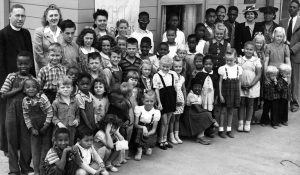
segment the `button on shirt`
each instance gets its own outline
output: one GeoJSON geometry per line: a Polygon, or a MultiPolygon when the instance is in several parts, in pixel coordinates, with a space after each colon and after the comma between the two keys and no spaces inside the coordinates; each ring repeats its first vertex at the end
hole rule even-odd
{"type": "Polygon", "coordinates": [[[141,39],[144,37],[149,37],[151,39],[151,43],[152,47],[150,51],[149,52],[149,53],[153,53],[154,43],[153,37],[153,33],[150,31],[146,29],[147,30],[143,30],[139,28],[138,29],[134,31],[131,35],[131,37],[132,37],[138,40],[138,45],[139,47],[141,43],[141,39]]]}
{"type": "Polygon", "coordinates": [[[78,49],[79,49],[78,45],[74,42],[68,43],[64,41],[63,42],[61,45],[62,45],[63,51],[64,56],[63,57],[62,64],[66,66],[77,66],[77,61],[79,56],[78,49]]]}

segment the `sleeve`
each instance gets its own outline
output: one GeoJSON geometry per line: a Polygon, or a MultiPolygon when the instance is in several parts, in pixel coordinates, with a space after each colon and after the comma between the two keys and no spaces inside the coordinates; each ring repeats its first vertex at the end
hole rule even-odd
{"type": "Polygon", "coordinates": [[[290,57],[290,51],[288,45],[284,44],[285,47],[284,52],[284,56],[286,57],[290,57]]]}
{"type": "Polygon", "coordinates": [[[156,89],[161,89],[163,86],[160,78],[157,72],[155,75],[154,73],[153,80],[153,88],[156,89]]]}
{"type": "Polygon", "coordinates": [[[76,109],[75,114],[75,119],[78,120],[79,124],[80,122],[80,112],[79,108],[80,110],[78,99],[74,99],[76,100],[76,106],[75,111],[76,109]]]}
{"type": "MultiPolygon", "coordinates": [[[[295,36],[293,35],[298,36],[297,39],[297,41],[295,45],[294,45],[290,48],[293,52],[295,55],[298,54],[299,50],[300,52],[300,43],[299,39],[300,41],[299,35],[300,37],[300,31],[298,30],[292,35],[295,36]]],[[[299,59],[298,57],[297,59],[299,59]]]]}
{"type": "Polygon", "coordinates": [[[45,159],[45,161],[49,163],[50,165],[54,164],[60,160],[57,154],[53,149],[52,147],[47,153],[45,159]]]}
{"type": "Polygon", "coordinates": [[[103,73],[105,77],[106,82],[108,86],[109,87],[110,87],[112,76],[112,74],[109,68],[105,68],[103,71],[103,73]]]}
{"type": "Polygon", "coordinates": [[[154,51],[154,46],[155,48],[154,41],[153,34],[151,31],[151,38],[150,36],[151,42],[151,46],[152,46],[149,52],[150,53],[152,53],[153,55],[154,51]]]}
{"type": "Polygon", "coordinates": [[[100,156],[95,149],[93,145],[91,148],[92,150],[92,154],[95,161],[99,164],[103,163],[103,161],[100,156]]]}
{"type": "Polygon", "coordinates": [[[78,102],[80,110],[81,109],[85,109],[85,102],[83,98],[82,98],[80,94],[78,94],[77,93],[76,98],[78,102]]]}
{"type": "Polygon", "coordinates": [[[140,116],[142,112],[142,110],[141,112],[142,106],[136,106],[134,109],[134,115],[136,116],[140,116]]]}
{"type": "Polygon", "coordinates": [[[58,117],[58,105],[59,107],[57,100],[54,100],[52,104],[53,114],[53,120],[52,121],[54,125],[58,125],[56,124],[60,122],[60,121],[58,117]]]}
{"type": "Polygon", "coordinates": [[[207,41],[204,46],[203,51],[203,53],[204,55],[209,54],[208,52],[210,44],[209,45],[209,41],[207,41]]]}
{"type": "Polygon", "coordinates": [[[157,121],[158,122],[160,120],[161,116],[161,112],[159,110],[155,110],[154,112],[154,116],[153,121],[157,121]]]}
{"type": "Polygon", "coordinates": [[[14,79],[15,75],[12,73],[8,75],[5,80],[1,88],[0,93],[6,93],[12,90],[12,86],[14,79]]]}
{"type": "Polygon", "coordinates": [[[166,32],[164,32],[162,38],[162,42],[167,42],[166,32]]]}
{"type": "Polygon", "coordinates": [[[242,36],[241,38],[242,31],[241,26],[245,24],[243,23],[236,25],[235,30],[235,38],[234,36],[235,42],[235,47],[238,55],[242,55],[242,46],[243,48],[242,43],[242,36]]]}
{"type": "Polygon", "coordinates": [[[29,130],[32,126],[31,121],[29,115],[29,109],[28,104],[26,98],[27,100],[26,96],[23,100],[22,104],[23,114],[24,120],[27,127],[29,130]]]}
{"type": "Polygon", "coordinates": [[[43,45],[43,28],[39,28],[35,30],[33,38],[33,48],[34,58],[39,68],[40,68],[46,65],[44,54],[43,45]]]}
{"type": "Polygon", "coordinates": [[[7,69],[5,65],[5,54],[4,54],[7,49],[6,50],[5,41],[4,30],[6,29],[4,29],[0,31],[0,78],[1,76],[0,82],[2,82],[4,78],[7,73],[7,69]]]}
{"type": "Polygon", "coordinates": [[[38,73],[37,78],[38,81],[41,87],[41,89],[45,88],[43,87],[44,85],[45,79],[46,81],[46,75],[44,70],[46,69],[43,67],[42,67],[38,73]]]}
{"type": "Polygon", "coordinates": [[[262,68],[262,65],[260,59],[258,59],[260,58],[256,59],[255,63],[255,67],[260,68],[262,68]]]}
{"type": "Polygon", "coordinates": [[[225,73],[225,68],[226,67],[222,66],[220,68],[219,66],[218,73],[219,75],[223,75],[224,77],[225,73]]]}
{"type": "Polygon", "coordinates": [[[47,114],[45,123],[51,123],[52,121],[53,116],[53,112],[51,104],[49,100],[45,94],[43,94],[42,93],[41,98],[43,105],[43,111],[47,114]]]}

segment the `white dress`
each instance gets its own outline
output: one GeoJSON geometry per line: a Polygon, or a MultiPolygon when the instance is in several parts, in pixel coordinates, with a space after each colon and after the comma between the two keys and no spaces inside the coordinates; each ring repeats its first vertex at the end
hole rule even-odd
{"type": "MultiPolygon", "coordinates": [[[[214,93],[213,82],[210,76],[207,76],[204,81],[204,82],[201,93],[202,101],[203,105],[202,103],[203,108],[209,111],[212,111],[214,106],[213,107],[214,99],[214,93]]],[[[205,71],[204,69],[203,71],[205,71]]],[[[212,71],[211,73],[213,73],[212,71]]]]}

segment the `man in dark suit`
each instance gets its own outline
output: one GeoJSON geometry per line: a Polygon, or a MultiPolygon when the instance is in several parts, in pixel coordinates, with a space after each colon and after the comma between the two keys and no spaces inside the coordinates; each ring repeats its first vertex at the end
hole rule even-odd
{"type": "Polygon", "coordinates": [[[239,24],[236,20],[236,19],[238,16],[238,8],[235,6],[230,6],[228,9],[228,18],[224,23],[228,30],[228,38],[229,36],[228,41],[229,41],[232,48],[234,48],[235,47],[234,42],[235,31],[235,27],[239,24]]]}
{"type": "MultiPolygon", "coordinates": [[[[0,85],[2,86],[8,74],[17,71],[17,64],[16,62],[18,53],[21,51],[28,51],[32,53],[32,46],[31,37],[29,31],[23,28],[22,28],[24,24],[26,16],[25,15],[25,10],[23,6],[18,4],[16,4],[11,7],[9,20],[10,24],[5,27],[4,29],[0,30],[0,85]]],[[[5,128],[5,109],[6,103],[4,99],[0,99],[0,144],[1,148],[4,152],[8,152],[7,144],[5,128]]],[[[32,171],[28,164],[28,169],[23,171],[32,171]]],[[[31,159],[31,155],[26,159],[29,159],[29,164],[31,159]]],[[[34,67],[31,72],[34,73],[34,67]]],[[[11,173],[13,173],[11,169],[11,173]]]]}
{"type": "Polygon", "coordinates": [[[281,20],[279,24],[281,26],[286,29],[287,43],[289,44],[290,50],[290,55],[292,70],[292,78],[291,82],[292,86],[292,99],[290,103],[292,113],[298,111],[299,107],[300,93],[300,18],[298,15],[298,13],[300,9],[300,4],[298,0],[292,0],[289,5],[289,11],[290,17],[285,19],[281,20]]]}

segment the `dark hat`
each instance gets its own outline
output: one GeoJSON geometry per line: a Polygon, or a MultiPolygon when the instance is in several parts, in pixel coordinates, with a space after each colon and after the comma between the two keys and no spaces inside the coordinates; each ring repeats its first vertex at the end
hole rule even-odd
{"type": "Polygon", "coordinates": [[[278,8],[271,6],[266,6],[268,7],[263,7],[259,8],[259,10],[261,13],[268,14],[275,14],[278,10],[278,8]]]}
{"type": "Polygon", "coordinates": [[[245,7],[247,8],[243,10],[243,13],[250,12],[255,12],[259,10],[255,8],[255,3],[254,5],[248,6],[245,7]]]}

